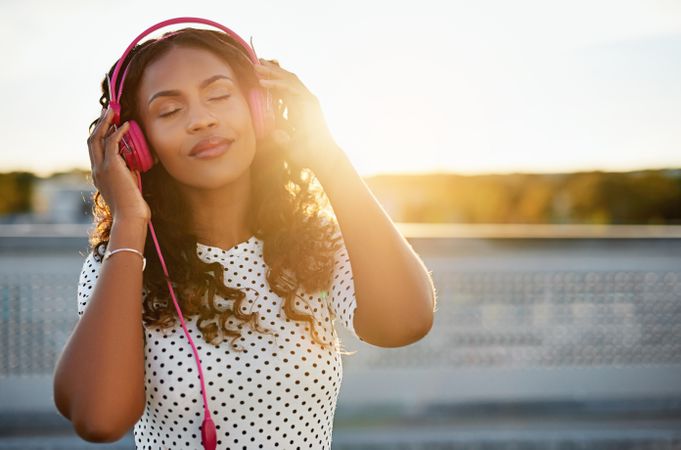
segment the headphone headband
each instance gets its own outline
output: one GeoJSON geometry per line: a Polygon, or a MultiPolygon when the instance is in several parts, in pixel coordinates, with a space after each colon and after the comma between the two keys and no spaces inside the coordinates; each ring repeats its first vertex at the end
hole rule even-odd
{"type": "Polygon", "coordinates": [[[116,92],[116,88],[119,72],[128,55],[139,41],[152,32],[169,25],[180,23],[199,23],[212,26],[219,29],[238,42],[247,53],[248,57],[254,65],[260,63],[253,48],[235,32],[229,28],[214,21],[207,19],[195,17],[178,17],[162,21],[148,28],[138,35],[128,46],[122,56],[118,61],[113,72],[112,79],[108,79],[110,100],[110,104],[114,112],[113,123],[118,124],[120,117],[120,99],[122,95],[122,90],[128,67],[126,67],[121,80],[121,90],[116,92]]]}

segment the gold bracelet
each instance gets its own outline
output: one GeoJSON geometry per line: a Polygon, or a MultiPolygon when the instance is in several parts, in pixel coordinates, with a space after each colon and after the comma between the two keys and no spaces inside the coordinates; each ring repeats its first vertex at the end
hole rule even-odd
{"type": "Polygon", "coordinates": [[[128,251],[133,252],[141,256],[143,260],[143,266],[142,270],[144,271],[144,270],[146,266],[146,259],[143,254],[139,251],[135,249],[131,248],[122,248],[111,251],[107,250],[104,255],[103,260],[103,261],[107,259],[112,255],[118,252],[123,251],[128,251]]]}

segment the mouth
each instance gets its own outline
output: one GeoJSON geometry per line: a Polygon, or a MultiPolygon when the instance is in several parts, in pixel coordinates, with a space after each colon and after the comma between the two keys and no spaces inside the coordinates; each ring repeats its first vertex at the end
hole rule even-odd
{"type": "Polygon", "coordinates": [[[199,159],[204,159],[213,158],[221,155],[228,151],[234,139],[229,139],[218,136],[213,136],[199,141],[191,150],[188,156],[199,159]]]}

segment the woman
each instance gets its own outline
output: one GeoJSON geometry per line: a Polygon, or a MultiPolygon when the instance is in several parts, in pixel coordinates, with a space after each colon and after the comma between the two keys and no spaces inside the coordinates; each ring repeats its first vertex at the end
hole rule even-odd
{"type": "Polygon", "coordinates": [[[218,448],[330,448],[334,411],[342,377],[340,343],[333,322],[337,317],[353,335],[371,344],[386,347],[404,346],[423,337],[431,327],[435,295],[428,272],[373,197],[327,129],[318,101],[295,75],[272,61],[250,62],[239,42],[218,31],[187,28],[139,44],[128,56],[121,108],[122,126],[114,130],[107,81],[102,81],[102,116],[92,124],[89,143],[93,181],[97,189],[94,198],[95,227],[90,237],[90,252],[83,265],[78,286],[79,321],[58,362],[54,380],[55,403],[84,439],[98,443],[119,440],[133,425],[137,448],[201,448],[206,422],[201,422],[201,409],[212,415],[218,448]],[[141,176],[142,192],[118,149],[132,119],[141,126],[154,159],[155,165],[141,176]],[[264,136],[256,136],[247,91],[268,89],[277,111],[276,129],[264,136]],[[167,284],[171,284],[205,374],[205,394],[197,381],[196,368],[167,284]],[[165,276],[162,262],[146,232],[151,218],[170,279],[165,276]],[[105,258],[105,249],[128,249],[105,258]]]}

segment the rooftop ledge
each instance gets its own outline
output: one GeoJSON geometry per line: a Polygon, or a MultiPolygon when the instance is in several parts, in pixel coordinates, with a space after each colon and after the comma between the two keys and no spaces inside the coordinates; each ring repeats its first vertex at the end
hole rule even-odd
{"type": "MultiPolygon", "coordinates": [[[[397,222],[396,226],[405,237],[412,238],[570,238],[681,238],[681,225],[603,225],[581,224],[459,224],[437,223],[417,223],[397,222]]],[[[87,238],[88,230],[94,226],[90,223],[80,224],[54,224],[36,223],[34,224],[0,224],[0,238],[19,237],[52,237],[87,238]]]]}
{"type": "Polygon", "coordinates": [[[420,238],[559,238],[681,238],[681,225],[603,225],[581,224],[453,224],[397,223],[398,227],[405,237],[420,238]]]}

